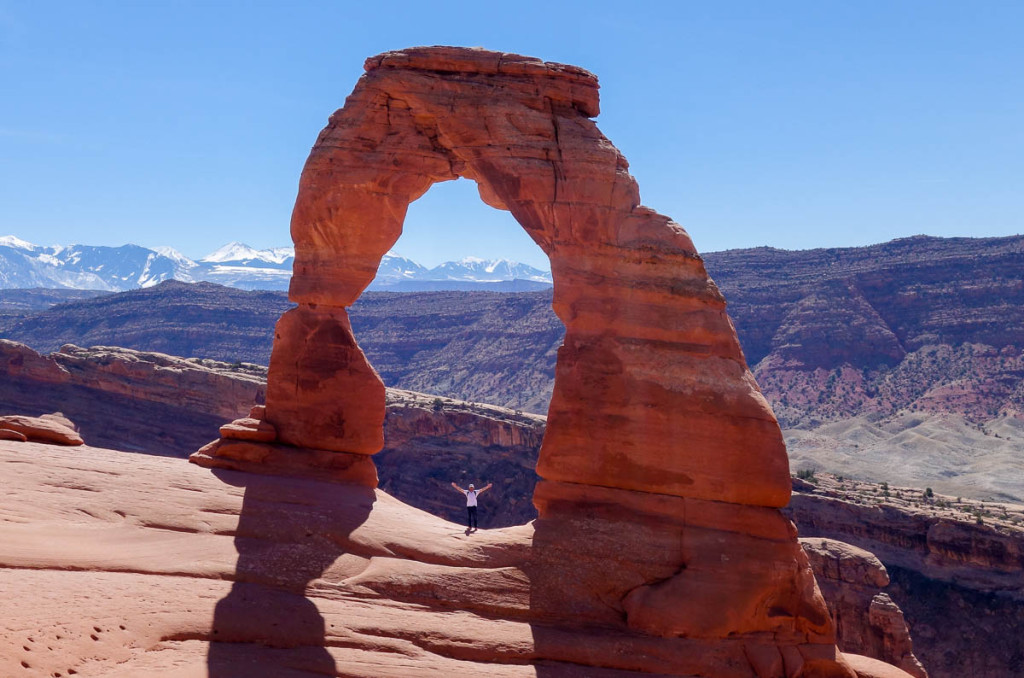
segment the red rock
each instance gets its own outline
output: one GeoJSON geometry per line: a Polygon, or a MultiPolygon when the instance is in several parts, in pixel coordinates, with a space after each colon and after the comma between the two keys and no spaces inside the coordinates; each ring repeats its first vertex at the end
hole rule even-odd
{"type": "MultiPolygon", "coordinates": [[[[318,474],[335,454],[356,483],[361,462],[382,448],[385,388],[354,340],[346,311],[372,280],[383,256],[398,240],[408,205],[436,183],[462,177],[475,180],[486,203],[509,211],[551,259],[555,311],[566,327],[537,473],[545,479],[533,498],[540,513],[525,563],[488,566],[502,571],[480,579],[484,614],[528,614],[535,623],[596,628],[689,646],[690,659],[673,665],[672,673],[750,677],[753,668],[745,646],[771,641],[782,662],[782,676],[854,676],[835,646],[834,628],[794,530],[778,511],[790,498],[788,463],[779,426],[747,367],[721,296],[684,229],[643,205],[626,161],[590,118],[598,114],[597,79],[583,69],[479,49],[432,47],[389,52],[366,60],[366,73],[315,143],[300,179],[291,227],[296,254],[289,297],[299,305],[277,323],[263,416],[277,431],[276,443],[227,438],[260,424],[229,425],[222,439],[192,456],[197,463],[276,472],[318,474]],[[507,586],[512,600],[528,585],[527,605],[502,603],[492,589],[507,586]]],[[[404,567],[395,578],[371,566],[353,584],[397,600],[446,600],[462,608],[475,598],[461,595],[465,579],[424,564],[404,567]]],[[[571,656],[575,648],[555,641],[545,656],[571,656]]],[[[771,667],[779,663],[758,650],[756,662],[771,667]]]]}
{"type": "Polygon", "coordinates": [[[250,417],[235,420],[229,424],[220,427],[219,431],[222,437],[226,439],[246,440],[258,442],[272,442],[278,437],[274,426],[264,421],[250,417]]]}
{"type": "Polygon", "coordinates": [[[68,344],[50,355],[40,355],[26,345],[0,339],[0,376],[43,384],[63,384],[86,388],[138,400],[165,404],[234,418],[265,398],[265,382],[262,374],[242,372],[225,363],[210,360],[188,359],[152,352],[144,352],[114,347],[82,348],[68,344]]]}
{"type": "Polygon", "coordinates": [[[816,537],[800,539],[800,543],[808,556],[837,628],[837,644],[842,651],[874,658],[900,668],[917,678],[927,678],[928,674],[914,654],[910,631],[900,609],[882,589],[889,584],[889,578],[885,568],[874,554],[854,546],[835,540],[816,537]]]}
{"type": "Polygon", "coordinates": [[[22,441],[21,442],[27,441],[27,436],[20,432],[8,429],[0,428],[0,440],[22,441]]]}
{"type": "Polygon", "coordinates": [[[33,441],[72,446],[83,445],[84,441],[75,429],[71,421],[59,413],[35,417],[15,415],[0,416],[0,429],[5,429],[19,433],[25,436],[29,441],[33,441]]]}
{"type": "Polygon", "coordinates": [[[268,376],[266,419],[276,427],[279,442],[294,446],[361,454],[372,454],[382,449],[385,409],[385,390],[382,382],[355,341],[346,311],[339,307],[311,307],[301,306],[284,314],[278,323],[268,376]]]}

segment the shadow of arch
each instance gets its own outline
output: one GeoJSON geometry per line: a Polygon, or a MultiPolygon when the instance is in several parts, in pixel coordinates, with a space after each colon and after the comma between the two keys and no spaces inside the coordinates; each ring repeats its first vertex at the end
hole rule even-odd
{"type": "Polygon", "coordinates": [[[231,592],[216,604],[207,659],[209,678],[250,678],[263,675],[276,676],[286,667],[297,676],[338,676],[336,663],[326,647],[325,622],[314,603],[305,596],[306,588],[346,553],[347,537],[369,517],[376,496],[371,488],[348,485],[342,490],[328,483],[293,482],[285,478],[274,478],[228,470],[214,470],[215,475],[227,484],[246,488],[234,540],[238,555],[231,592]],[[288,650],[287,654],[272,666],[260,666],[263,658],[252,650],[256,647],[288,650]],[[288,504],[288,512],[276,510],[282,502],[288,504]]]}

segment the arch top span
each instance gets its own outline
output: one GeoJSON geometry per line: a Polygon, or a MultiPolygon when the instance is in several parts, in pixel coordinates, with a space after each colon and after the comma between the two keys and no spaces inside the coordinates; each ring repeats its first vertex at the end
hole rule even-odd
{"type": "Polygon", "coordinates": [[[539,80],[542,88],[537,91],[538,96],[569,104],[591,119],[599,115],[598,78],[593,73],[577,66],[543,61],[537,58],[515,54],[490,51],[480,48],[435,46],[431,47],[419,47],[387,52],[368,58],[364,63],[364,71],[371,72],[377,69],[395,69],[450,74],[521,77],[539,80]]]}
{"type": "MultiPolygon", "coordinates": [[[[334,113],[315,144],[303,172],[291,227],[297,258],[290,296],[296,302],[349,306],[373,279],[379,260],[399,237],[407,206],[434,183],[462,177],[477,181],[484,203],[509,211],[552,260],[563,257],[565,245],[586,239],[596,243],[612,240],[619,221],[640,205],[639,192],[626,161],[590,119],[599,111],[597,78],[583,69],[526,57],[476,49],[429,47],[387,53],[368,59],[366,69],[343,108],[334,113]]],[[[684,247],[695,255],[687,238],[684,247]]]]}

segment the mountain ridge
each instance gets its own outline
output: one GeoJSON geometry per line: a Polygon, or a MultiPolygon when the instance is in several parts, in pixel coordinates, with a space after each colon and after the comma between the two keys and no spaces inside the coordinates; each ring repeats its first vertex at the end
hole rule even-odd
{"type": "MultiPolygon", "coordinates": [[[[117,247],[76,245],[39,246],[11,235],[0,237],[0,289],[52,288],[100,290],[114,292],[150,287],[166,280],[189,282],[213,282],[241,289],[288,290],[295,253],[293,247],[280,247],[258,250],[238,241],[231,242],[195,261],[171,247],[162,246],[151,249],[132,244],[117,247]]],[[[398,291],[420,291],[426,289],[474,289],[511,290],[540,289],[551,285],[551,273],[505,259],[488,260],[470,257],[429,268],[389,251],[383,258],[372,289],[398,291]]]]}

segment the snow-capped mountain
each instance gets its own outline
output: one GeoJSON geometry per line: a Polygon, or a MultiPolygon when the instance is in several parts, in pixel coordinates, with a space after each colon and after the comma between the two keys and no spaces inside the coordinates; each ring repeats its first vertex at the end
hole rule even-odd
{"type": "Polygon", "coordinates": [[[243,289],[261,289],[288,290],[294,257],[294,248],[286,247],[258,250],[239,242],[231,242],[200,259],[197,270],[194,274],[198,279],[243,289]]]}
{"type": "Polygon", "coordinates": [[[200,261],[204,263],[217,264],[228,264],[234,266],[249,266],[281,268],[286,262],[289,269],[291,265],[290,260],[294,258],[294,248],[288,247],[283,247],[261,250],[256,250],[243,243],[235,241],[227,244],[212,253],[205,256],[200,261]]]}
{"type": "Polygon", "coordinates": [[[407,280],[418,280],[428,273],[428,269],[418,263],[390,251],[384,255],[379,266],[375,280],[387,284],[407,280]]]}
{"type": "Polygon", "coordinates": [[[475,257],[467,257],[457,262],[447,262],[429,270],[430,279],[437,280],[452,280],[482,282],[493,282],[513,280],[526,280],[551,283],[551,274],[518,262],[511,261],[506,259],[488,260],[475,257]]]}
{"type": "Polygon", "coordinates": [[[0,239],[0,288],[31,288],[38,287],[84,289],[115,291],[151,286],[170,278],[191,280],[186,268],[176,261],[155,251],[134,245],[115,247],[75,245],[42,247],[8,235],[0,239]]]}
{"type": "MultiPolygon", "coordinates": [[[[0,236],[0,289],[23,288],[61,288],[118,291],[151,286],[170,278],[187,282],[208,281],[244,289],[287,290],[294,259],[294,248],[282,247],[259,250],[234,241],[195,261],[168,246],[151,249],[129,244],[118,247],[76,245],[43,247],[12,236],[0,236]]],[[[499,291],[538,289],[551,285],[551,273],[505,259],[489,260],[472,257],[445,263],[431,269],[394,252],[387,252],[369,289],[400,291],[471,289],[489,289],[499,291]]]]}

